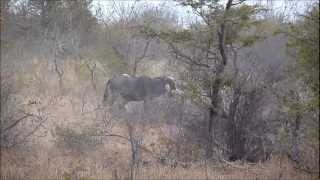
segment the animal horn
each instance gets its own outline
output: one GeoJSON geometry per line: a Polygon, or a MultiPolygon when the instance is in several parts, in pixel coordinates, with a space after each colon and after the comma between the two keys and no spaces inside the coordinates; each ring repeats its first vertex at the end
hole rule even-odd
{"type": "Polygon", "coordinates": [[[175,90],[176,89],[175,85],[174,80],[173,78],[169,76],[169,77],[166,78],[166,80],[169,85],[171,89],[171,90],[175,90]]]}

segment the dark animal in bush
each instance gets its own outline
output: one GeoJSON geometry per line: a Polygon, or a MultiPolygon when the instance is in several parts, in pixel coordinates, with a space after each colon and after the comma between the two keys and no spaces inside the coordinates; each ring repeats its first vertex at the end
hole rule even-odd
{"type": "Polygon", "coordinates": [[[114,77],[110,79],[107,83],[104,95],[103,101],[104,105],[108,105],[112,106],[116,100],[119,102],[119,108],[124,108],[125,104],[131,101],[144,101],[144,103],[149,100],[153,98],[158,97],[162,95],[167,95],[171,96],[173,92],[176,88],[175,84],[172,78],[164,76],[160,77],[152,78],[145,76],[141,76],[137,77],[126,74],[122,74],[114,77]]]}

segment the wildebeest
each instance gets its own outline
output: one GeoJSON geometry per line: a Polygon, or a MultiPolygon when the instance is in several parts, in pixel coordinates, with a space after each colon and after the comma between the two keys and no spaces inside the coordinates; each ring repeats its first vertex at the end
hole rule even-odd
{"type": "Polygon", "coordinates": [[[135,76],[131,76],[127,74],[122,74],[112,77],[107,83],[104,95],[103,100],[104,105],[108,105],[112,106],[116,100],[119,102],[119,108],[124,108],[125,104],[131,101],[143,101],[145,105],[145,103],[153,98],[158,97],[162,95],[172,95],[172,92],[176,90],[175,84],[172,78],[164,76],[160,77],[153,78],[145,76],[141,76],[137,77],[135,76]]]}

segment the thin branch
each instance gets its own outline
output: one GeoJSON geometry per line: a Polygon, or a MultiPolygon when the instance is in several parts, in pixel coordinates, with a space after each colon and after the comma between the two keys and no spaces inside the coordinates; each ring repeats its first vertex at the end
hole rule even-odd
{"type": "Polygon", "coordinates": [[[116,137],[127,140],[129,143],[130,141],[131,140],[127,137],[117,134],[106,134],[101,136],[110,137],[116,137]]]}
{"type": "Polygon", "coordinates": [[[183,61],[189,64],[194,65],[195,65],[207,68],[209,68],[211,67],[207,64],[202,63],[197,61],[193,59],[189,56],[183,53],[176,47],[171,43],[170,42],[168,43],[169,45],[172,49],[175,54],[176,54],[177,58],[179,58],[179,56],[183,58],[186,61],[183,61]]]}
{"type": "Polygon", "coordinates": [[[9,126],[3,130],[3,132],[7,131],[13,128],[14,127],[20,122],[26,118],[32,116],[29,114],[27,114],[22,117],[18,119],[13,123],[9,126]]]}
{"type": "Polygon", "coordinates": [[[139,62],[146,57],[146,54],[150,45],[151,40],[147,40],[147,42],[143,52],[141,56],[137,58],[139,59],[137,59],[138,61],[139,62]]]}
{"type": "Polygon", "coordinates": [[[233,6],[235,6],[241,4],[247,0],[239,0],[239,2],[233,3],[230,4],[233,6]]]}

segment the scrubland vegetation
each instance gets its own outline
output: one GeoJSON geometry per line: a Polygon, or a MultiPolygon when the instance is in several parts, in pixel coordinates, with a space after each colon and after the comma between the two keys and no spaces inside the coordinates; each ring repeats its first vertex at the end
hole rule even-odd
{"type": "Polygon", "coordinates": [[[284,1],[280,3],[272,1],[233,0],[221,1],[207,0],[150,1],[36,0],[1,0],[1,140],[1,180],[47,180],[51,179],[74,180],[145,180],[210,180],[218,179],[225,180],[284,180],[319,179],[319,1],[284,1]],[[113,77],[123,73],[133,76],[172,76],[180,93],[169,97],[163,96],[152,99],[146,111],[142,101],[130,102],[121,111],[102,103],[107,81],[113,77]],[[275,9],[273,4],[280,4],[283,11],[275,9]]]}

